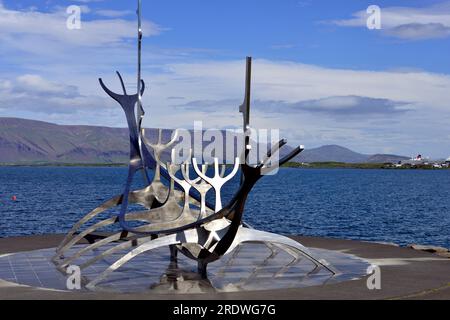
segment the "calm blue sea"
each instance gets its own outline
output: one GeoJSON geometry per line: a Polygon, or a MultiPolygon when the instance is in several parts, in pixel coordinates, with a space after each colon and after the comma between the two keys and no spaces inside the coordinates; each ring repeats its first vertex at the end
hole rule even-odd
{"type": "MultiPolygon", "coordinates": [[[[269,176],[262,179],[252,193],[246,207],[245,220],[256,228],[279,233],[391,242],[403,245],[411,243],[430,244],[450,247],[450,171],[325,169],[281,169],[277,176],[269,176]]],[[[66,232],[82,216],[114,195],[119,194],[124,185],[127,168],[31,167],[0,167],[0,237],[66,232]],[[10,200],[15,194],[17,201],[10,200]]],[[[230,198],[237,181],[224,192],[230,198]]],[[[117,211],[110,211],[105,214],[113,214],[117,211]]]]}

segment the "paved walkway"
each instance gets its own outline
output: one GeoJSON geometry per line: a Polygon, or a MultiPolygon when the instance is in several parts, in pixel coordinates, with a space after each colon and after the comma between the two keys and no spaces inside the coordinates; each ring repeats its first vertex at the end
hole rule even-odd
{"type": "MultiPolygon", "coordinates": [[[[257,299],[443,299],[450,300],[450,259],[442,258],[437,255],[389,245],[355,241],[305,237],[293,237],[309,247],[337,250],[356,255],[380,266],[382,290],[367,290],[366,279],[357,280],[322,286],[295,289],[267,291],[211,294],[205,295],[198,294],[194,295],[123,294],[115,294],[88,292],[66,292],[47,290],[22,286],[13,286],[0,280],[0,299],[144,299],[231,299],[236,300],[257,299]]],[[[0,254],[54,247],[62,240],[62,235],[39,236],[6,238],[0,239],[0,254]]]]}

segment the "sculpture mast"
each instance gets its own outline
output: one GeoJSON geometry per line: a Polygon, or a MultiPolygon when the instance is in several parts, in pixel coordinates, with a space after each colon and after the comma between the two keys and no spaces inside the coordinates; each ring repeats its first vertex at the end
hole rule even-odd
{"type": "Polygon", "coordinates": [[[138,109],[137,112],[137,120],[140,125],[140,121],[141,122],[145,112],[144,111],[142,105],[141,83],[141,60],[142,42],[142,38],[141,15],[141,0],[138,0],[137,17],[138,15],[138,55],[137,76],[137,85],[138,101],[137,105],[138,109]]]}
{"type": "Polygon", "coordinates": [[[245,91],[245,98],[244,103],[242,107],[243,119],[243,127],[245,139],[244,143],[245,151],[245,161],[249,161],[248,157],[250,150],[250,111],[251,89],[251,81],[252,61],[252,57],[246,57],[246,68],[245,91]]]}
{"type": "MultiPolygon", "coordinates": [[[[250,144],[250,137],[251,133],[250,128],[250,111],[251,89],[251,80],[252,60],[251,56],[246,58],[245,94],[244,101],[242,105],[240,105],[239,110],[243,116],[243,135],[244,141],[243,148],[244,148],[242,156],[244,157],[243,160],[244,164],[248,164],[251,145],[250,144]]],[[[244,177],[242,170],[240,180],[242,184],[244,177]]]]}
{"type": "MultiPolygon", "coordinates": [[[[137,58],[137,96],[138,94],[137,104],[136,121],[139,135],[138,136],[138,143],[142,160],[145,164],[145,160],[142,158],[145,156],[142,149],[142,144],[143,144],[141,135],[142,133],[142,123],[145,112],[142,105],[142,94],[141,90],[142,86],[141,65],[142,38],[143,36],[142,27],[141,0],[137,0],[137,8],[138,32],[137,47],[138,51],[137,58]]],[[[146,172],[145,168],[143,168],[143,175],[145,182],[149,183],[149,179],[146,172]]]]}

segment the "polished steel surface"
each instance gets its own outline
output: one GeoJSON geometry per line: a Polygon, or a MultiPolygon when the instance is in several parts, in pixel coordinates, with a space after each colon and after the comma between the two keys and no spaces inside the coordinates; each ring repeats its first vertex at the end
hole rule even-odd
{"type": "Polygon", "coordinates": [[[121,75],[117,72],[124,94],[117,94],[108,89],[100,78],[100,84],[106,93],[121,105],[127,120],[130,138],[130,157],[127,181],[122,194],[106,202],[81,219],[69,232],[57,249],[52,260],[60,271],[64,272],[69,265],[78,263],[83,271],[106,259],[118,258],[89,280],[85,288],[95,289],[98,284],[105,281],[117,271],[124,268],[144,254],[166,247],[170,249],[170,262],[177,263],[179,252],[197,263],[198,273],[204,278],[208,278],[207,265],[228,255],[245,242],[265,242],[270,250],[282,251],[292,257],[292,263],[306,259],[314,266],[315,270],[323,270],[333,277],[339,273],[331,264],[322,258],[318,258],[311,251],[292,239],[276,234],[256,230],[244,225],[243,218],[247,196],[259,180],[274,169],[271,162],[277,162],[280,166],[297,155],[304,149],[299,146],[279,161],[274,156],[287,142],[282,140],[273,146],[262,161],[255,165],[249,164],[250,140],[250,116],[251,58],[247,58],[245,90],[244,102],[240,107],[243,117],[245,143],[242,152],[243,159],[236,158],[231,171],[226,175],[226,165],[220,167],[218,158],[214,158],[214,173],[212,177],[207,175],[207,164],[200,164],[191,154],[181,166],[176,163],[174,148],[171,153],[171,162],[163,163],[163,152],[174,146],[178,141],[177,129],[167,143],[162,142],[162,130],[160,129],[156,143],[149,141],[145,136],[145,130],[141,127],[144,113],[141,99],[145,89],[145,84],[141,77],[141,43],[142,39],[140,1],[138,1],[138,65],[137,94],[128,95],[121,75]],[[237,191],[227,204],[223,205],[221,195],[221,188],[241,170],[241,182],[237,191]],[[82,238],[95,239],[92,235],[100,229],[119,223],[120,230],[111,235],[98,238],[85,247],[76,246],[82,238]],[[131,186],[136,172],[142,172],[148,185],[140,190],[132,190],[131,186]],[[116,215],[111,215],[94,224],[87,223],[115,205],[120,207],[120,212],[116,215]],[[215,205],[208,204],[205,197],[211,189],[215,193],[215,205]],[[130,211],[130,204],[137,204],[143,207],[143,211],[130,211]],[[155,172],[151,182],[147,172],[150,168],[155,172]],[[198,177],[190,178],[190,166],[198,177]],[[181,171],[182,178],[177,177],[177,171],[181,171]],[[192,193],[194,188],[198,193],[192,193]]]}
{"type": "MultiPolygon", "coordinates": [[[[128,263],[126,268],[120,268],[96,286],[96,290],[101,291],[129,293],[185,294],[225,292],[247,292],[263,290],[276,290],[324,285],[363,278],[370,263],[350,254],[328,250],[310,248],[313,254],[325,258],[342,272],[336,277],[325,270],[317,267],[306,258],[296,259],[282,249],[263,243],[248,242],[238,246],[229,254],[208,266],[208,278],[204,279],[197,273],[195,261],[181,255],[176,262],[170,262],[170,253],[164,247],[143,253],[128,263]]],[[[42,249],[0,256],[0,281],[8,281],[12,285],[24,285],[49,289],[66,290],[67,275],[58,271],[50,260],[55,249],[42,249]]],[[[82,270],[82,291],[89,292],[83,285],[95,277],[123,255],[125,251],[119,251],[108,258],[99,260],[94,264],[82,270]]],[[[94,252],[82,256],[77,262],[80,265],[94,257],[94,252]]],[[[82,249],[85,245],[76,245],[70,250],[74,252],[82,249]]],[[[110,244],[105,246],[105,250],[111,248],[110,244]]]]}
{"type": "Polygon", "coordinates": [[[202,172],[198,167],[197,159],[193,157],[193,167],[198,176],[215,190],[216,197],[215,208],[215,212],[222,210],[222,206],[221,197],[220,191],[224,184],[231,180],[235,176],[239,169],[239,163],[240,159],[236,158],[232,172],[226,176],[224,176],[224,169],[222,175],[219,171],[219,159],[214,157],[214,177],[208,177],[204,171],[202,172]]]}

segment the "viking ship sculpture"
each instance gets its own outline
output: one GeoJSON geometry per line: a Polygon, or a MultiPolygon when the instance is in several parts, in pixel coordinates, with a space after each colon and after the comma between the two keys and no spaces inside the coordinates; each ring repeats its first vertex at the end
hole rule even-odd
{"type": "MultiPolygon", "coordinates": [[[[157,248],[166,247],[170,250],[170,259],[176,263],[178,252],[198,262],[198,273],[203,277],[207,277],[207,265],[232,252],[236,247],[245,242],[262,242],[285,251],[296,260],[305,258],[312,262],[315,270],[324,269],[334,275],[337,271],[325,261],[313,256],[308,249],[296,241],[281,235],[255,230],[242,221],[247,197],[258,180],[276,167],[270,165],[272,158],[287,142],[282,140],[275,144],[262,161],[255,165],[249,164],[250,140],[250,100],[251,78],[251,58],[247,58],[245,92],[244,102],[239,109],[243,116],[244,149],[240,158],[236,158],[231,172],[227,173],[227,165],[219,165],[219,160],[215,157],[212,177],[207,174],[207,164],[199,164],[196,158],[190,159],[192,154],[181,164],[176,163],[172,146],[178,141],[176,131],[169,143],[162,143],[162,133],[160,129],[157,143],[152,143],[146,139],[142,123],[144,112],[141,100],[145,90],[145,84],[141,77],[141,44],[142,38],[140,0],[138,2],[138,62],[137,93],[129,95],[121,75],[117,72],[123,92],[119,94],[112,91],[99,79],[100,85],[107,94],[121,105],[126,115],[130,138],[130,159],[128,169],[128,176],[123,193],[105,202],[85,216],[75,224],[57,248],[53,261],[61,272],[65,272],[68,267],[77,263],[78,258],[89,256],[78,266],[82,270],[116,253],[126,251],[121,257],[93,279],[89,279],[85,285],[89,289],[93,289],[103,280],[137,256],[157,248]],[[227,204],[222,205],[221,188],[236,175],[239,170],[241,175],[240,186],[227,204]],[[138,172],[142,172],[147,186],[139,190],[132,190],[133,179],[138,172]],[[102,228],[118,224],[120,227],[118,232],[100,236],[96,232],[102,228]],[[120,212],[96,223],[92,224],[104,212],[115,207],[120,207],[120,212]],[[164,163],[162,152],[172,150],[172,161],[164,163]],[[215,205],[206,201],[206,195],[211,189],[215,195],[215,205]],[[146,209],[142,211],[130,211],[129,206],[135,204],[142,205],[146,209]],[[82,246],[74,246],[86,238],[90,243],[82,246]],[[139,222],[140,226],[133,226],[133,222],[139,222]],[[193,170],[197,176],[190,177],[193,170]],[[151,180],[149,172],[154,172],[151,180]]],[[[304,150],[298,147],[278,161],[280,167],[304,150]]]]}

